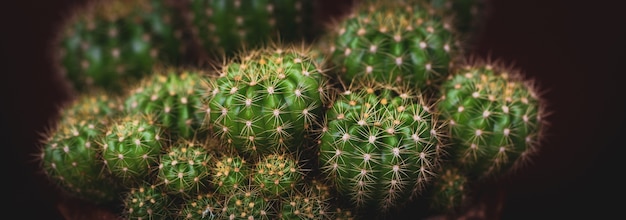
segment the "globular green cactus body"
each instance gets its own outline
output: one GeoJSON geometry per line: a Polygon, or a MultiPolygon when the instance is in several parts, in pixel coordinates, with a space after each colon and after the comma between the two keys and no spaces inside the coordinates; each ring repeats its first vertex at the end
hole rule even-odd
{"type": "Polygon", "coordinates": [[[152,114],[156,116],[156,122],[172,133],[172,136],[184,138],[193,138],[196,134],[204,118],[204,114],[199,108],[202,104],[199,91],[200,82],[203,76],[199,73],[183,71],[179,73],[174,70],[167,70],[163,73],[155,73],[155,74],[143,79],[141,83],[133,88],[126,99],[126,109],[132,113],[137,113],[152,114]]]}
{"type": "Polygon", "coordinates": [[[163,1],[149,0],[133,0],[127,1],[116,0],[112,1],[96,1],[87,8],[81,8],[75,16],[66,21],[65,28],[59,37],[59,64],[73,88],[80,92],[88,90],[95,87],[118,92],[122,91],[123,85],[150,73],[151,68],[158,62],[176,63],[181,55],[180,32],[175,29],[176,21],[175,11],[170,8],[163,1]]]}
{"type": "Polygon", "coordinates": [[[516,162],[527,162],[531,155],[536,149],[542,133],[542,115],[543,105],[533,86],[520,78],[520,73],[515,70],[497,65],[483,64],[478,64],[467,66],[458,70],[457,74],[451,75],[443,85],[442,90],[443,98],[437,105],[450,128],[450,134],[453,138],[450,152],[454,161],[467,169],[472,178],[479,178],[499,175],[508,170],[515,167],[516,162]]]}
{"type": "Polygon", "coordinates": [[[247,185],[249,180],[249,176],[251,173],[251,169],[245,159],[244,159],[238,155],[224,155],[215,163],[213,165],[211,173],[212,175],[212,183],[216,188],[216,192],[225,195],[230,194],[239,188],[247,185]]]}
{"type": "Polygon", "coordinates": [[[202,219],[224,219],[224,216],[222,215],[223,207],[223,196],[218,194],[206,193],[208,194],[201,194],[195,197],[189,198],[191,199],[186,199],[176,219],[187,219],[191,220],[202,219]]]}
{"type": "Polygon", "coordinates": [[[347,90],[339,96],[332,107],[326,112],[327,122],[321,138],[320,151],[320,167],[323,175],[333,181],[340,194],[351,201],[357,211],[378,211],[385,212],[398,207],[418,195],[434,176],[443,150],[441,139],[442,133],[436,115],[430,112],[430,108],[417,95],[412,95],[405,90],[376,86],[360,86],[347,90]]]}
{"type": "Polygon", "coordinates": [[[412,86],[422,89],[431,88],[447,75],[454,56],[458,53],[457,42],[455,32],[440,17],[432,16],[426,7],[414,1],[364,1],[355,8],[350,16],[334,25],[332,31],[326,36],[330,42],[327,51],[332,62],[338,69],[342,79],[348,84],[354,79],[366,76],[372,76],[377,80],[384,83],[409,82],[412,86]]]}
{"type": "Polygon", "coordinates": [[[320,182],[316,181],[311,181],[304,184],[302,189],[295,190],[291,190],[287,196],[281,196],[281,206],[279,214],[279,219],[334,219],[334,204],[331,203],[328,187],[320,182]]]}
{"type": "Polygon", "coordinates": [[[272,207],[272,205],[269,200],[260,193],[258,189],[248,184],[246,187],[241,187],[232,194],[228,195],[224,203],[224,206],[222,214],[226,219],[275,219],[276,214],[272,207]]]}
{"type": "Polygon", "coordinates": [[[210,185],[210,164],[214,155],[201,146],[202,144],[191,141],[180,141],[169,148],[166,154],[161,157],[158,174],[158,180],[164,184],[168,193],[177,194],[181,194],[185,196],[192,196],[207,190],[210,185]]]}
{"type": "Polygon", "coordinates": [[[171,214],[168,208],[170,207],[171,199],[161,189],[154,185],[150,185],[143,182],[141,185],[131,188],[124,196],[123,212],[122,215],[124,219],[133,220],[148,220],[167,219],[171,214]]]}
{"type": "Polygon", "coordinates": [[[45,133],[41,156],[42,167],[45,174],[61,187],[74,196],[96,203],[106,203],[117,199],[117,194],[121,191],[121,187],[116,183],[106,168],[101,156],[102,150],[98,140],[105,135],[106,124],[110,118],[118,113],[116,106],[120,106],[119,100],[104,93],[98,92],[82,95],[62,107],[60,113],[60,119],[55,123],[53,128],[45,133]]]}
{"type": "Polygon", "coordinates": [[[193,17],[192,22],[196,36],[204,49],[209,53],[222,53],[228,55],[232,55],[244,48],[253,49],[273,41],[290,42],[296,42],[302,40],[310,40],[316,32],[313,21],[315,1],[307,0],[191,0],[190,6],[193,17]]]}
{"type": "Polygon", "coordinates": [[[240,58],[225,65],[221,71],[222,76],[207,81],[205,102],[209,125],[213,127],[213,131],[225,141],[227,146],[232,146],[248,157],[256,157],[265,154],[289,150],[294,151],[304,143],[303,139],[314,127],[319,125],[323,112],[323,107],[327,104],[326,79],[318,63],[307,54],[308,49],[284,48],[278,47],[256,50],[242,54],[240,58]]]}
{"type": "Polygon", "coordinates": [[[129,115],[117,118],[108,128],[105,136],[100,140],[103,145],[103,158],[109,169],[114,175],[122,179],[125,184],[135,185],[141,183],[150,177],[152,171],[156,166],[162,150],[162,128],[158,126],[154,123],[154,117],[151,115],[145,115],[140,114],[136,115],[129,115]]]}
{"type": "Polygon", "coordinates": [[[301,180],[303,178],[298,161],[293,158],[290,154],[270,154],[265,156],[258,161],[254,169],[253,178],[254,183],[260,187],[262,193],[268,196],[276,196],[285,195],[292,191],[301,180]]]}

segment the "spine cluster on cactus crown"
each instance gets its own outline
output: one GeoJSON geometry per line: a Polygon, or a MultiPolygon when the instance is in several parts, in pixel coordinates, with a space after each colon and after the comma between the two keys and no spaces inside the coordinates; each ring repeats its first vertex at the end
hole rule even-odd
{"type": "Polygon", "coordinates": [[[333,181],[342,195],[348,197],[356,207],[362,211],[368,209],[387,211],[400,206],[421,191],[433,178],[443,150],[441,141],[442,133],[436,114],[431,113],[429,106],[423,103],[418,96],[413,96],[406,90],[374,84],[366,84],[346,90],[326,113],[327,121],[321,139],[319,160],[322,172],[333,181]]]}
{"type": "Polygon", "coordinates": [[[545,111],[545,106],[535,86],[527,80],[522,79],[521,71],[495,63],[475,61],[460,69],[448,78],[441,88],[443,96],[438,106],[443,118],[448,121],[452,144],[450,152],[454,161],[467,169],[473,178],[479,178],[491,176],[497,176],[512,168],[517,168],[529,160],[531,155],[535,152],[543,134],[545,121],[541,118],[545,111]]]}

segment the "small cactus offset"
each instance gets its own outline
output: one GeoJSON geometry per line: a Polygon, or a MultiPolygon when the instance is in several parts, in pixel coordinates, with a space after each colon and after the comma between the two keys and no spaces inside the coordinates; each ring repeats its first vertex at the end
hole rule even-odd
{"type": "Polygon", "coordinates": [[[124,203],[122,217],[129,220],[138,220],[165,219],[173,214],[170,213],[169,207],[172,201],[158,186],[145,183],[143,183],[138,186],[132,188],[124,196],[123,201],[124,203]]]}
{"type": "Polygon", "coordinates": [[[320,147],[320,168],[324,176],[332,180],[344,198],[348,198],[358,211],[376,211],[387,212],[402,205],[420,193],[433,179],[443,151],[442,137],[443,129],[440,129],[436,114],[432,113],[428,105],[423,102],[420,97],[398,87],[392,87],[368,82],[348,89],[340,95],[326,114],[327,123],[323,130],[320,147]]]}
{"type": "Polygon", "coordinates": [[[230,194],[236,190],[241,187],[245,187],[248,183],[249,179],[252,169],[246,161],[245,159],[238,155],[223,155],[218,161],[213,164],[212,171],[212,183],[215,188],[215,192],[222,194],[230,194]]]}
{"type": "Polygon", "coordinates": [[[425,0],[436,12],[443,16],[449,17],[455,29],[464,34],[475,34],[475,30],[483,26],[483,20],[485,17],[484,13],[486,12],[486,0],[425,0]]]}
{"type": "Polygon", "coordinates": [[[206,191],[210,186],[210,164],[214,157],[213,152],[204,148],[202,143],[191,140],[180,140],[169,147],[166,153],[162,155],[158,169],[158,181],[164,185],[164,190],[171,194],[177,194],[185,196],[193,196],[206,191]]]}
{"type": "Polygon", "coordinates": [[[300,168],[299,162],[289,154],[269,154],[260,159],[257,163],[253,171],[252,177],[254,184],[258,186],[262,194],[269,196],[279,196],[287,194],[293,190],[301,181],[304,177],[300,168]]]}
{"type": "Polygon", "coordinates": [[[469,174],[473,179],[500,175],[529,161],[530,156],[536,151],[542,135],[545,122],[542,118],[545,106],[535,86],[529,81],[522,79],[521,72],[513,68],[509,68],[497,63],[480,62],[476,61],[461,68],[448,78],[441,88],[443,96],[437,107],[448,124],[452,138],[450,152],[453,159],[456,163],[468,170],[469,174]]]}
{"type": "Polygon", "coordinates": [[[323,115],[323,109],[327,104],[327,86],[325,76],[320,64],[314,58],[309,56],[309,49],[277,46],[250,51],[241,54],[237,59],[233,59],[220,70],[221,76],[207,80],[204,91],[207,120],[207,127],[212,127],[213,132],[229,146],[233,147],[248,158],[256,158],[265,154],[288,151],[297,151],[300,146],[304,145],[303,139],[319,124],[323,115]]]}
{"type": "Polygon", "coordinates": [[[193,135],[198,135],[198,129],[202,123],[204,115],[199,108],[203,104],[199,92],[201,81],[204,77],[202,73],[183,70],[168,69],[158,71],[146,77],[139,83],[132,88],[130,93],[126,99],[126,109],[132,113],[139,113],[152,114],[156,116],[157,123],[168,129],[173,136],[178,136],[182,138],[193,138],[193,135]]]}
{"type": "Polygon", "coordinates": [[[461,210],[467,201],[467,197],[471,194],[471,187],[469,179],[463,171],[456,167],[446,164],[446,166],[441,167],[437,177],[432,185],[429,209],[437,213],[451,214],[461,210]]]}
{"type": "Polygon", "coordinates": [[[225,199],[222,215],[226,218],[231,219],[274,219],[276,216],[276,211],[272,208],[273,205],[269,199],[262,195],[258,188],[253,185],[248,185],[237,189],[225,199]]]}
{"type": "Polygon", "coordinates": [[[161,0],[119,0],[107,1],[95,0],[85,8],[77,8],[75,14],[66,20],[63,32],[59,33],[58,41],[55,50],[60,54],[56,57],[61,70],[77,92],[83,92],[94,87],[116,92],[123,92],[123,86],[146,75],[150,74],[153,65],[162,62],[176,64],[181,60],[182,54],[181,49],[182,45],[181,41],[182,33],[179,27],[181,25],[175,10],[161,0]]]}
{"type": "Polygon", "coordinates": [[[111,176],[102,160],[102,149],[99,143],[99,138],[104,135],[109,118],[117,114],[116,106],[120,106],[120,102],[103,92],[82,95],[61,107],[60,118],[44,135],[42,150],[40,155],[41,165],[45,174],[66,191],[75,196],[96,203],[107,203],[116,200],[122,189],[111,176]]]}
{"type": "Polygon", "coordinates": [[[103,145],[103,158],[108,168],[115,176],[119,178],[128,186],[136,186],[152,176],[152,172],[156,167],[162,150],[163,140],[163,129],[157,124],[155,124],[154,116],[141,114],[131,114],[116,119],[109,125],[105,134],[100,141],[103,145]]]}
{"type": "Polygon", "coordinates": [[[316,0],[188,0],[191,17],[192,32],[205,52],[214,55],[234,55],[242,49],[254,49],[262,46],[270,42],[277,41],[288,43],[311,40],[316,33],[314,18],[316,0]]]}
{"type": "Polygon", "coordinates": [[[431,15],[427,6],[416,1],[395,1],[364,1],[357,5],[348,17],[331,26],[331,32],[324,36],[329,44],[325,49],[333,64],[337,68],[341,78],[346,84],[350,84],[352,80],[366,76],[372,76],[378,81],[390,84],[404,82],[409,82],[411,86],[423,89],[434,88],[447,75],[454,58],[459,51],[456,32],[440,17],[431,15]]]}
{"type": "Polygon", "coordinates": [[[331,197],[328,193],[327,186],[317,181],[311,181],[304,183],[302,189],[290,191],[288,195],[282,197],[280,202],[282,206],[279,213],[279,219],[286,219],[284,220],[293,219],[334,219],[334,205],[331,200],[331,197]]]}
{"type": "Polygon", "coordinates": [[[186,219],[190,220],[203,219],[224,219],[224,216],[222,216],[224,196],[219,194],[208,193],[204,194],[200,194],[195,197],[186,200],[183,203],[182,209],[179,211],[176,219],[186,219]]]}

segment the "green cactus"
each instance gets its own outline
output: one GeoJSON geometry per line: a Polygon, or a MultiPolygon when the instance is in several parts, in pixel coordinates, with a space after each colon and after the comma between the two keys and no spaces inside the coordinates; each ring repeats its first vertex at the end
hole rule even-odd
{"type": "Polygon", "coordinates": [[[215,134],[225,141],[227,146],[231,146],[249,158],[271,153],[285,151],[295,151],[304,144],[303,138],[309,134],[319,123],[323,114],[323,109],[327,104],[327,88],[326,79],[321,69],[321,64],[317,63],[315,58],[309,56],[309,49],[284,46],[277,46],[241,53],[238,59],[234,59],[224,66],[219,77],[208,80],[204,87],[205,101],[208,127],[212,127],[215,134]]]}
{"type": "Polygon", "coordinates": [[[248,178],[252,171],[245,159],[244,159],[238,155],[223,155],[217,162],[213,164],[212,171],[212,183],[216,188],[215,192],[222,194],[231,194],[240,187],[246,186],[248,183],[248,178]]]}
{"type": "Polygon", "coordinates": [[[135,186],[152,176],[152,171],[156,168],[162,149],[162,145],[163,129],[155,123],[154,115],[134,114],[124,116],[119,117],[110,124],[105,135],[100,140],[103,145],[103,158],[108,168],[115,176],[119,178],[128,186],[135,186]]]}
{"type": "Polygon", "coordinates": [[[143,183],[141,185],[130,189],[124,196],[123,212],[122,215],[124,219],[133,220],[140,220],[144,219],[148,220],[157,219],[166,219],[167,217],[172,215],[168,208],[172,201],[160,188],[154,185],[143,183]]]}
{"type": "Polygon", "coordinates": [[[284,195],[292,191],[301,181],[303,175],[298,161],[289,154],[269,154],[260,159],[257,163],[253,171],[252,178],[255,184],[259,186],[261,193],[270,196],[277,196],[284,195]]]}
{"type": "Polygon", "coordinates": [[[210,193],[200,194],[195,197],[188,199],[183,202],[183,206],[178,215],[176,219],[187,219],[191,220],[200,219],[224,219],[224,216],[222,216],[223,207],[222,203],[224,200],[222,195],[210,193]]]}
{"type": "Polygon", "coordinates": [[[274,41],[280,41],[286,43],[298,42],[302,40],[311,41],[317,32],[314,20],[316,1],[310,0],[190,0],[189,6],[191,13],[192,32],[205,52],[214,55],[234,55],[243,48],[254,49],[274,41]]]}
{"type": "Polygon", "coordinates": [[[529,161],[530,156],[537,150],[543,130],[544,121],[542,119],[544,106],[536,87],[527,80],[522,79],[522,74],[517,69],[506,67],[500,64],[475,62],[471,63],[460,69],[448,78],[441,88],[443,96],[437,107],[449,126],[452,138],[451,151],[452,159],[462,167],[467,169],[472,179],[493,176],[498,176],[529,161]]]}
{"type": "Polygon", "coordinates": [[[345,84],[350,84],[353,79],[371,75],[380,82],[391,84],[402,82],[409,82],[411,86],[421,89],[431,89],[436,87],[446,76],[455,56],[459,53],[458,42],[456,32],[439,16],[432,16],[427,5],[420,4],[416,1],[365,1],[355,7],[348,17],[331,26],[332,30],[324,36],[325,41],[330,42],[325,50],[333,64],[338,70],[339,78],[345,80],[345,84]]]}
{"type": "Polygon", "coordinates": [[[279,214],[279,219],[334,219],[334,207],[331,200],[332,199],[329,194],[329,190],[327,186],[318,181],[308,181],[302,185],[304,188],[291,190],[286,196],[281,197],[281,208],[279,214]]]}
{"type": "Polygon", "coordinates": [[[248,186],[238,188],[234,193],[227,196],[224,206],[222,215],[226,218],[231,219],[274,219],[276,213],[272,206],[273,205],[269,199],[263,196],[257,188],[252,185],[246,185],[248,186]]]}
{"type": "Polygon", "coordinates": [[[100,137],[105,135],[106,125],[111,117],[118,114],[116,106],[120,106],[120,100],[103,92],[97,92],[82,95],[60,107],[60,118],[55,121],[44,134],[42,141],[43,146],[40,156],[41,166],[46,176],[53,180],[56,184],[72,195],[99,204],[111,202],[117,199],[117,195],[122,189],[111,176],[106,168],[101,156],[102,150],[98,142],[100,137]]]}
{"type": "Polygon", "coordinates": [[[176,29],[181,24],[175,10],[161,0],[114,0],[112,1],[94,1],[85,8],[79,8],[75,11],[73,16],[68,18],[59,34],[56,48],[59,67],[76,91],[83,92],[92,88],[102,88],[108,91],[121,92],[126,84],[150,73],[153,66],[160,62],[166,62],[174,64],[180,62],[182,55],[181,31],[176,29]]]}
{"type": "Polygon", "coordinates": [[[421,99],[419,95],[410,94],[409,90],[369,82],[365,82],[346,90],[340,95],[326,114],[327,123],[321,138],[319,159],[322,175],[333,181],[343,198],[348,198],[357,211],[379,211],[383,213],[399,207],[415,197],[432,181],[444,149],[442,143],[443,131],[437,117],[421,99]]]}
{"type": "Polygon", "coordinates": [[[204,113],[198,108],[202,106],[201,98],[199,92],[200,81],[204,78],[203,73],[190,71],[171,69],[157,71],[152,75],[145,78],[137,85],[132,89],[126,100],[126,109],[132,113],[143,113],[156,115],[157,123],[161,125],[173,134],[172,136],[184,138],[192,138],[198,134],[199,128],[204,118],[204,113]]]}
{"type": "Polygon", "coordinates": [[[166,154],[162,155],[158,169],[158,181],[163,183],[168,193],[175,194],[181,194],[185,196],[192,196],[205,191],[210,187],[210,167],[214,154],[203,147],[203,144],[192,140],[180,140],[168,149],[166,154]]]}

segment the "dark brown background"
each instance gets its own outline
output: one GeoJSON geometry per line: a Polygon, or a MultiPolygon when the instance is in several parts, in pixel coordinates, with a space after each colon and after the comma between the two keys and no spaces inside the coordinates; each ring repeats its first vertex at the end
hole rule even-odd
{"type": "MultiPolygon", "coordinates": [[[[531,76],[537,79],[541,86],[549,90],[545,97],[549,102],[553,115],[548,118],[552,123],[550,141],[533,166],[500,185],[506,194],[502,217],[508,219],[544,218],[549,216],[601,218],[623,213],[624,187],[624,164],[617,162],[625,157],[622,148],[626,147],[625,136],[625,82],[618,77],[624,74],[626,45],[626,13],[619,6],[617,1],[602,0],[588,1],[554,0],[491,0],[492,15],[485,25],[485,31],[476,45],[478,53],[511,62],[531,76]]],[[[33,161],[33,154],[37,152],[38,134],[54,114],[55,105],[69,98],[69,94],[56,80],[52,65],[45,55],[56,26],[71,5],[86,1],[54,0],[21,0],[0,2],[1,86],[1,133],[0,155],[4,172],[0,174],[3,208],[9,208],[1,214],[22,219],[62,219],[55,207],[56,195],[43,176],[35,175],[38,167],[33,161]]],[[[332,1],[324,0],[330,11],[339,0],[332,1]]]]}

